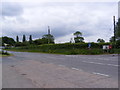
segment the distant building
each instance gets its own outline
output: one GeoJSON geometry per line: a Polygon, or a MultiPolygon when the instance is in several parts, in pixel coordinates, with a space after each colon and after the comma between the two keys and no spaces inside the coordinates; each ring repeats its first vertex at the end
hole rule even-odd
{"type": "Polygon", "coordinates": [[[120,18],[120,0],[118,3],[118,18],[120,18]]]}

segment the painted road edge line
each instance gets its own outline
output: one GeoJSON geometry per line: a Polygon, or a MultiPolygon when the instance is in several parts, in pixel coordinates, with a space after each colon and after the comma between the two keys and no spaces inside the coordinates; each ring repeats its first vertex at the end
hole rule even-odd
{"type": "Polygon", "coordinates": [[[93,64],[105,65],[118,67],[120,65],[110,64],[106,64],[102,63],[94,62],[83,61],[81,62],[93,64]]]}
{"type": "Polygon", "coordinates": [[[74,68],[71,69],[75,70],[79,70],[80,69],[74,68]]]}
{"type": "Polygon", "coordinates": [[[100,73],[93,72],[93,74],[104,76],[109,77],[109,75],[100,73]]]}
{"type": "Polygon", "coordinates": [[[84,71],[82,69],[72,68],[73,70],[82,71],[84,71]]]}
{"type": "Polygon", "coordinates": [[[108,64],[106,65],[118,67],[120,65],[108,64]]]}

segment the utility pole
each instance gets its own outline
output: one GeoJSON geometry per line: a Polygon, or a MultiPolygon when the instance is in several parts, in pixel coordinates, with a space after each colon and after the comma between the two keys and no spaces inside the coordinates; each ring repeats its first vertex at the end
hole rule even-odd
{"type": "Polygon", "coordinates": [[[114,28],[114,45],[116,40],[115,29],[115,16],[113,16],[114,28]]]}
{"type": "Polygon", "coordinates": [[[115,31],[116,33],[115,28],[115,16],[113,16],[113,20],[114,28],[114,37],[113,48],[114,52],[115,50],[115,44],[116,38],[115,31]]]}
{"type": "Polygon", "coordinates": [[[50,26],[48,26],[48,45],[50,42],[50,26]]]}

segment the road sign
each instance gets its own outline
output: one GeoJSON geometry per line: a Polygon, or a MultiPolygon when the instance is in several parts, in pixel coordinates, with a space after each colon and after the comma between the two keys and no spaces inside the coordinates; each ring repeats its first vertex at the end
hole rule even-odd
{"type": "Polygon", "coordinates": [[[91,43],[88,43],[88,48],[91,48],[91,43]]]}

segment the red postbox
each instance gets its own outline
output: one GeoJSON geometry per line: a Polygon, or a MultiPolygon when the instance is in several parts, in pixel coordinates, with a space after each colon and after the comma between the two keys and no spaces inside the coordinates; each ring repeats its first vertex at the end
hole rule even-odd
{"type": "Polygon", "coordinates": [[[112,45],[109,45],[109,49],[112,49],[112,45]]]}

